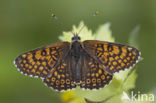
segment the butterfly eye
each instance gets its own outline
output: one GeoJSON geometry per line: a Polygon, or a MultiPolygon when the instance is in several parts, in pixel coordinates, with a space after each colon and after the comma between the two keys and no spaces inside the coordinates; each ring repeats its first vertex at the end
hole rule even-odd
{"type": "Polygon", "coordinates": [[[81,40],[80,36],[79,38],[78,36],[78,40],[81,40]]]}
{"type": "Polygon", "coordinates": [[[72,41],[76,38],[72,37],[72,41]]]}

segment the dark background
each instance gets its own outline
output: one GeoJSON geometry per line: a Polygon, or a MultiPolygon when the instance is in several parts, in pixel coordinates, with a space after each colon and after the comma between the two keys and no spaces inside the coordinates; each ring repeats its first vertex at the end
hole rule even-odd
{"type": "Polygon", "coordinates": [[[80,21],[84,20],[84,22],[93,32],[102,24],[109,22],[111,23],[111,29],[116,41],[120,43],[127,44],[128,42],[129,33],[139,24],[141,28],[139,34],[138,42],[140,50],[142,53],[142,57],[145,59],[139,63],[137,73],[138,73],[138,77],[136,81],[136,87],[135,91],[141,91],[141,93],[145,93],[151,91],[156,90],[156,62],[155,64],[156,58],[156,0],[0,0],[0,102],[5,103],[31,103],[35,102],[42,103],[54,103],[59,102],[59,93],[53,91],[42,83],[40,79],[36,79],[24,76],[20,74],[14,66],[13,63],[14,60],[18,55],[31,49],[52,43],[58,42],[58,36],[62,34],[62,31],[71,31],[73,25],[78,25],[80,21]],[[60,25],[56,20],[52,19],[50,16],[52,12],[56,14],[59,20],[63,22],[65,26],[60,25]],[[95,17],[92,16],[95,11],[99,11],[101,13],[95,17]]]}

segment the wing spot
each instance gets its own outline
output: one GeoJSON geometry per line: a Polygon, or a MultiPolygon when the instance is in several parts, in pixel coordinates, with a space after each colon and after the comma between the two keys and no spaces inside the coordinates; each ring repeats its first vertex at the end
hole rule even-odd
{"type": "Polygon", "coordinates": [[[94,64],[91,64],[93,65],[89,66],[93,68],[94,66],[94,64]]]}
{"type": "Polygon", "coordinates": [[[33,66],[29,65],[29,69],[32,69],[32,67],[33,66]]]}
{"type": "Polygon", "coordinates": [[[56,50],[54,50],[50,53],[53,54],[57,53],[56,52],[56,50]]]}
{"type": "Polygon", "coordinates": [[[48,79],[46,79],[46,82],[50,82],[50,80],[48,79]]]}
{"type": "Polygon", "coordinates": [[[40,75],[40,72],[38,71],[35,73],[38,75],[40,75]]]}
{"type": "Polygon", "coordinates": [[[62,85],[60,86],[63,88],[66,86],[62,85]]]}
{"type": "Polygon", "coordinates": [[[125,59],[124,58],[124,62],[127,63],[127,60],[125,59]]]}
{"type": "Polygon", "coordinates": [[[96,83],[96,78],[93,78],[92,81],[92,83],[96,83]]]}
{"type": "Polygon", "coordinates": [[[117,56],[114,58],[117,60],[120,58],[117,56]]]}
{"type": "Polygon", "coordinates": [[[122,55],[120,55],[120,58],[123,59],[125,57],[122,55]]]}
{"type": "Polygon", "coordinates": [[[64,69],[66,67],[62,65],[61,64],[61,69],[64,69]]]}
{"type": "Polygon", "coordinates": [[[33,61],[32,64],[33,65],[36,63],[33,61]]]}
{"type": "Polygon", "coordinates": [[[106,44],[104,44],[104,51],[109,51],[107,49],[108,45],[106,44]]]}
{"type": "Polygon", "coordinates": [[[123,46],[122,48],[122,52],[127,53],[127,51],[123,46]]]}
{"type": "Polygon", "coordinates": [[[51,81],[53,82],[57,79],[55,77],[52,77],[51,81]]]}
{"type": "Polygon", "coordinates": [[[130,57],[127,57],[127,60],[130,60],[130,57]]]}
{"type": "Polygon", "coordinates": [[[26,58],[26,54],[23,54],[22,57],[25,58],[26,58]]]}
{"type": "Polygon", "coordinates": [[[60,75],[63,77],[61,78],[65,78],[65,75],[64,74],[60,75]]]}
{"type": "Polygon", "coordinates": [[[121,63],[121,66],[124,67],[126,65],[123,63],[121,63]]]}
{"type": "Polygon", "coordinates": [[[118,71],[120,68],[120,66],[117,66],[118,71]]]}
{"type": "Polygon", "coordinates": [[[26,70],[28,74],[30,71],[29,69],[26,70]]]}
{"type": "Polygon", "coordinates": [[[90,75],[93,77],[96,75],[93,73],[90,75]]]}
{"type": "Polygon", "coordinates": [[[41,51],[37,51],[35,55],[36,60],[37,59],[40,59],[41,57],[41,51]]]}
{"type": "Polygon", "coordinates": [[[51,56],[46,56],[46,59],[49,60],[50,60],[51,56]]]}
{"type": "Polygon", "coordinates": [[[104,74],[103,76],[102,74],[101,79],[104,80],[105,78],[104,74]]]}
{"type": "Polygon", "coordinates": [[[58,75],[57,71],[55,71],[54,74],[56,77],[58,75]]]}
{"type": "Polygon", "coordinates": [[[104,50],[101,48],[97,48],[97,50],[102,51],[104,50]]]}
{"type": "Polygon", "coordinates": [[[29,59],[29,63],[32,63],[33,61],[33,59],[29,59]]]}
{"type": "Polygon", "coordinates": [[[50,51],[48,47],[47,49],[45,49],[47,54],[48,56],[50,51]]]}
{"type": "Polygon", "coordinates": [[[56,85],[59,85],[60,84],[59,80],[56,80],[56,85]]]}
{"type": "Polygon", "coordinates": [[[43,70],[43,66],[40,66],[39,69],[41,72],[43,70]]]}
{"type": "Polygon", "coordinates": [[[47,71],[44,70],[43,73],[45,75],[47,75],[47,71]]]}
{"type": "Polygon", "coordinates": [[[117,63],[116,60],[115,62],[114,60],[113,65],[115,65],[116,67],[117,63]]]}
{"type": "Polygon", "coordinates": [[[61,76],[59,75],[57,75],[57,77],[59,80],[61,76]]]}
{"type": "Polygon", "coordinates": [[[38,60],[36,64],[39,65],[41,64],[38,60]]]}
{"type": "Polygon", "coordinates": [[[109,60],[112,61],[115,59],[112,57],[110,57],[109,60]]]}
{"type": "Polygon", "coordinates": [[[102,74],[102,70],[100,68],[98,72],[100,73],[98,74],[102,74]]]}
{"type": "Polygon", "coordinates": [[[131,52],[134,54],[132,55],[136,55],[136,52],[135,51],[131,52]]]}
{"type": "Polygon", "coordinates": [[[130,47],[127,49],[130,51],[133,49],[130,47]]]}
{"type": "Polygon", "coordinates": [[[26,62],[26,60],[23,60],[24,65],[26,62]]]}
{"type": "Polygon", "coordinates": [[[114,54],[113,52],[109,52],[109,53],[112,57],[114,54]]]}
{"type": "Polygon", "coordinates": [[[35,73],[35,69],[32,69],[31,72],[34,73],[35,73]]]}
{"type": "Polygon", "coordinates": [[[90,84],[92,82],[90,81],[92,80],[88,79],[86,80],[87,84],[90,84]]]}
{"type": "Polygon", "coordinates": [[[66,84],[70,84],[70,80],[68,79],[66,79],[66,84]]]}
{"type": "Polygon", "coordinates": [[[101,79],[98,78],[97,81],[99,83],[101,83],[101,79]]]}
{"type": "Polygon", "coordinates": [[[114,50],[113,51],[115,54],[119,54],[120,50],[119,52],[119,47],[115,46],[113,46],[114,50]]]}
{"type": "Polygon", "coordinates": [[[99,75],[100,74],[96,73],[96,77],[99,77],[99,75]]]}
{"type": "Polygon", "coordinates": [[[94,88],[96,85],[97,84],[93,84],[94,88]]]}
{"type": "Polygon", "coordinates": [[[130,63],[127,63],[127,66],[130,66],[130,63]]]}
{"type": "Polygon", "coordinates": [[[110,76],[107,76],[107,79],[110,79],[110,76]]]}
{"type": "Polygon", "coordinates": [[[39,66],[36,65],[34,65],[34,69],[35,69],[39,66]]]}
{"type": "Polygon", "coordinates": [[[41,63],[43,64],[41,65],[46,66],[47,63],[45,61],[41,63]]]}
{"type": "Polygon", "coordinates": [[[106,57],[110,54],[107,52],[105,52],[104,55],[106,57]]]}
{"type": "Polygon", "coordinates": [[[132,53],[129,53],[129,56],[132,56],[132,53]]]}
{"type": "Polygon", "coordinates": [[[21,64],[19,65],[22,67],[25,65],[21,64]]]}
{"type": "Polygon", "coordinates": [[[133,56],[132,59],[135,60],[135,56],[133,56]]]}
{"type": "Polygon", "coordinates": [[[111,65],[110,70],[113,70],[115,68],[112,66],[111,65]]]}
{"type": "Polygon", "coordinates": [[[123,61],[120,59],[117,61],[120,63],[123,61]]]}
{"type": "Polygon", "coordinates": [[[63,79],[61,79],[61,84],[64,84],[65,82],[65,80],[63,79]]]}

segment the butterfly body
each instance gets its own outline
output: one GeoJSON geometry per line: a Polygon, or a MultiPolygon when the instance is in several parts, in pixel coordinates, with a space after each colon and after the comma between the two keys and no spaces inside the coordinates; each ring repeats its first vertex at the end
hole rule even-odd
{"type": "Polygon", "coordinates": [[[83,59],[83,54],[86,54],[86,51],[84,50],[82,42],[80,41],[80,37],[76,35],[72,38],[71,48],[70,46],[70,52],[69,50],[67,57],[68,55],[71,59],[69,60],[72,60],[73,68],[73,77],[76,84],[80,84],[81,78],[81,74],[82,70],[81,65],[83,63],[81,63],[83,59]]]}
{"type": "Polygon", "coordinates": [[[81,42],[81,38],[77,35],[72,36],[72,42],[62,42],[46,46],[36,49],[27,52],[22,54],[15,59],[15,64],[19,70],[21,72],[28,75],[37,76],[43,79],[43,82],[48,86],[56,90],[60,91],[72,89],[76,88],[76,86],[80,86],[81,88],[88,89],[97,89],[102,88],[106,85],[109,84],[113,77],[114,73],[119,72],[119,71],[133,67],[138,61],[140,57],[140,51],[133,47],[120,44],[112,43],[103,41],[89,40],[88,40],[81,42]]]}

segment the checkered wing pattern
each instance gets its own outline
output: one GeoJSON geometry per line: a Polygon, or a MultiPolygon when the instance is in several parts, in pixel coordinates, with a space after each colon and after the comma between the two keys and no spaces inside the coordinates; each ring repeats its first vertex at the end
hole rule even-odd
{"type": "Polygon", "coordinates": [[[113,76],[108,73],[107,72],[103,70],[102,66],[93,58],[88,55],[84,55],[82,61],[81,60],[82,64],[82,79],[80,85],[81,88],[86,89],[92,90],[93,89],[98,89],[102,88],[107,85],[109,84],[113,77],[113,76]]]}
{"type": "Polygon", "coordinates": [[[88,40],[83,42],[85,50],[86,50],[88,54],[89,54],[102,65],[102,68],[107,72],[111,74],[116,73],[114,72],[119,72],[121,70],[125,70],[123,69],[129,68],[133,66],[138,62],[140,55],[139,49],[138,51],[137,49],[133,47],[120,44],[113,43],[100,41],[92,40],[88,40]]]}
{"type": "Polygon", "coordinates": [[[70,45],[68,42],[61,42],[63,43],[58,43],[46,46],[24,53],[16,58],[15,61],[15,65],[17,66],[18,70],[24,74],[31,76],[35,76],[44,78],[48,76],[47,75],[53,71],[53,69],[51,68],[55,67],[55,66],[65,55],[68,52],[70,45]]]}
{"type": "Polygon", "coordinates": [[[70,59],[72,58],[68,55],[58,63],[59,64],[54,67],[56,68],[52,68],[52,73],[47,76],[44,80],[44,81],[47,85],[47,86],[52,88],[58,91],[63,91],[70,90],[76,88],[76,84],[75,84],[74,80],[73,76],[74,78],[73,69],[74,68],[73,61],[70,59]]]}

